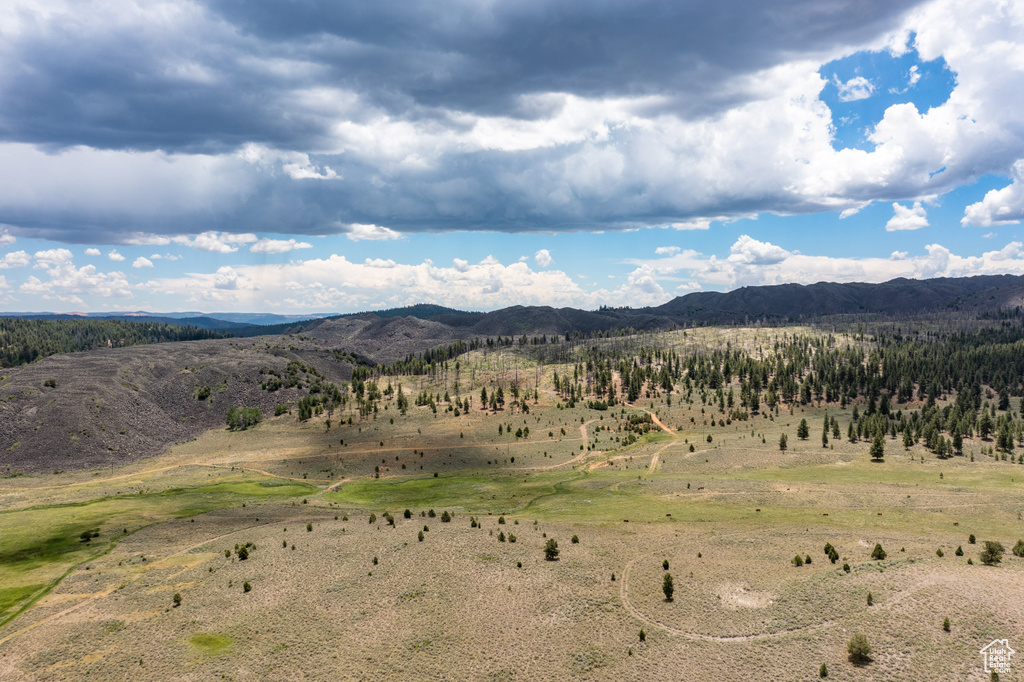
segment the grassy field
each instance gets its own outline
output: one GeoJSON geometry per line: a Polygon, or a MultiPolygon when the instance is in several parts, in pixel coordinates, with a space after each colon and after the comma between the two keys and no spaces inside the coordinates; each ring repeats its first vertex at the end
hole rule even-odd
{"type": "MultiPolygon", "coordinates": [[[[940,461],[917,444],[908,450],[888,439],[884,462],[870,462],[867,443],[835,439],[823,448],[820,435],[825,409],[810,405],[719,425],[717,407],[660,395],[603,411],[564,407],[550,391],[551,365],[537,371],[524,360],[518,371],[542,378],[529,414],[416,408],[401,416],[392,401],[373,417],[328,427],[323,416],[302,424],[287,414],[238,434],[216,429],[157,458],[120,468],[0,480],[0,679],[209,679],[814,679],[825,662],[831,679],[985,679],[978,650],[994,638],[1019,639],[1024,619],[1024,560],[1008,552],[1024,531],[1024,466],[991,458],[985,441],[968,441],[964,456],[940,461]],[[661,424],[629,446],[623,445],[627,416],[652,413],[661,424]],[[847,659],[846,644],[854,632],[865,633],[874,650],[870,663],[856,666],[847,659]],[[1008,551],[998,566],[983,566],[978,557],[984,540],[999,540],[1008,551]],[[674,600],[666,601],[662,589],[665,574],[674,577],[674,600]],[[545,561],[544,545],[554,538],[559,560],[545,561]],[[809,440],[795,437],[801,417],[811,424],[809,440]],[[510,435],[508,426],[531,428],[528,438],[510,435]],[[888,553],[882,562],[870,558],[876,543],[888,553]],[[839,555],[833,564],[823,549],[828,542],[839,555]],[[790,438],[785,452],[777,446],[783,432],[790,438]]],[[[493,356],[464,359],[463,395],[471,395],[511,364],[493,356]]],[[[772,332],[706,331],[707,339],[667,335],[664,344],[724,343],[768,346],[772,332]]],[[[404,378],[406,391],[445,390],[444,384],[404,378]]],[[[829,408],[845,430],[851,411],[829,408]]]]}

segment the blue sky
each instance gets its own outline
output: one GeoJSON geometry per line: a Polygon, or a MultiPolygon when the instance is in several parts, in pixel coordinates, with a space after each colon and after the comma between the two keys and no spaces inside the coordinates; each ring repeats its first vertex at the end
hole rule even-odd
{"type": "Polygon", "coordinates": [[[137,3],[12,0],[0,14],[0,310],[89,310],[343,312],[428,302],[486,311],[516,304],[567,306],[656,305],[691,291],[788,282],[859,281],[1024,272],[1024,118],[1024,7],[1001,2],[726,2],[700,7],[661,1],[601,3],[519,2],[271,3],[209,0],[137,3]]]}

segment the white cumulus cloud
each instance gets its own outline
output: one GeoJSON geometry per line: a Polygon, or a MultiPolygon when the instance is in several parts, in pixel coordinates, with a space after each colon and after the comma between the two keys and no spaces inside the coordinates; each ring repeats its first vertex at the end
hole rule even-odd
{"type": "Polygon", "coordinates": [[[90,247],[85,250],[85,255],[92,257],[97,257],[101,255],[100,250],[96,248],[90,247]]]}
{"type": "Polygon", "coordinates": [[[860,75],[845,82],[840,81],[838,78],[834,77],[834,82],[838,90],[838,97],[840,101],[847,102],[865,99],[871,96],[874,91],[874,85],[868,80],[860,75]]]}
{"type": "Polygon", "coordinates": [[[119,262],[127,259],[115,249],[110,251],[107,255],[108,259],[112,261],[116,261],[119,262]]]}
{"type": "Polygon", "coordinates": [[[153,262],[145,257],[140,256],[136,258],[132,264],[132,267],[137,269],[146,268],[153,268],[154,266],[153,262]]]}
{"type": "Polygon", "coordinates": [[[1011,172],[1012,183],[1003,188],[987,192],[982,201],[967,206],[961,223],[964,227],[971,225],[982,227],[989,227],[1017,223],[1024,219],[1024,158],[1014,163],[1011,172]]]}
{"type": "Polygon", "coordinates": [[[553,263],[553,259],[548,249],[542,249],[537,251],[534,257],[535,262],[542,268],[547,268],[553,263]]]}
{"type": "Polygon", "coordinates": [[[27,266],[31,261],[29,254],[23,250],[7,253],[0,260],[0,269],[7,269],[27,266]]]}
{"type": "Polygon", "coordinates": [[[261,238],[250,246],[250,252],[268,254],[275,254],[286,253],[295,250],[312,248],[312,244],[305,242],[298,241],[293,238],[284,240],[265,238],[261,238]]]}
{"type": "Polygon", "coordinates": [[[356,241],[364,241],[362,240],[377,241],[394,240],[402,238],[401,234],[389,228],[371,224],[349,224],[343,231],[349,240],[356,241]]]}
{"type": "Polygon", "coordinates": [[[929,226],[926,211],[920,201],[916,201],[911,207],[906,207],[898,203],[893,203],[894,216],[890,219],[885,226],[885,230],[890,232],[895,231],[900,231],[917,230],[929,226]]]}

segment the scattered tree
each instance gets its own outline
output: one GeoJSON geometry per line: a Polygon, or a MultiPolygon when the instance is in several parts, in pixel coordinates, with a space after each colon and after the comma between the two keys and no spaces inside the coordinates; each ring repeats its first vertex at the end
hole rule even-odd
{"type": "Polygon", "coordinates": [[[999,542],[993,541],[985,541],[985,546],[980,555],[981,562],[987,565],[994,565],[1001,562],[1002,556],[1006,550],[999,542]]]}
{"type": "Polygon", "coordinates": [[[673,601],[674,586],[671,574],[667,573],[664,576],[662,588],[663,592],[664,592],[666,601],[671,602],[673,601]]]}
{"type": "Polygon", "coordinates": [[[876,543],[876,544],[872,551],[871,556],[872,560],[878,560],[880,561],[885,559],[887,555],[885,551],[882,547],[880,543],[876,543]]]}
{"type": "Polygon", "coordinates": [[[880,431],[875,437],[870,448],[870,455],[873,460],[880,460],[884,459],[884,434],[880,431]]]}
{"type": "Polygon", "coordinates": [[[869,657],[872,651],[871,647],[865,635],[861,633],[855,633],[849,641],[847,649],[851,660],[856,663],[863,663],[869,661],[869,657]]]}
{"type": "Polygon", "coordinates": [[[548,561],[554,561],[558,559],[559,551],[557,541],[549,538],[544,548],[545,558],[548,561]]]}

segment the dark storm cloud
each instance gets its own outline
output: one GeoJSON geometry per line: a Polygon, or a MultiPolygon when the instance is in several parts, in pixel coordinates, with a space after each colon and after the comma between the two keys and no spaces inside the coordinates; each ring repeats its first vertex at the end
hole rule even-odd
{"type": "Polygon", "coordinates": [[[401,118],[445,117],[449,111],[531,118],[545,113],[522,106],[520,94],[566,92],[588,97],[664,95],[677,115],[699,116],[735,103],[737,93],[718,91],[731,77],[767,68],[799,55],[875,38],[913,1],[829,2],[798,0],[787,2],[545,2],[514,0],[495,2],[264,2],[213,0],[204,9],[145,26],[102,16],[34,24],[9,40],[0,77],[0,138],[56,147],[86,145],[100,148],[218,152],[252,141],[283,149],[317,149],[330,129],[332,117],[295,101],[295,92],[318,87],[340,88],[358,93],[362,100],[401,118]],[[280,69],[267,68],[273,62],[288,64],[280,69]]]}

